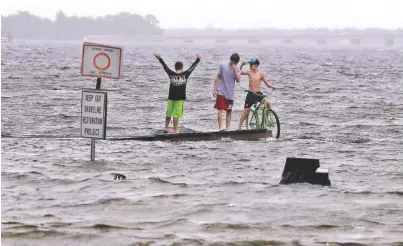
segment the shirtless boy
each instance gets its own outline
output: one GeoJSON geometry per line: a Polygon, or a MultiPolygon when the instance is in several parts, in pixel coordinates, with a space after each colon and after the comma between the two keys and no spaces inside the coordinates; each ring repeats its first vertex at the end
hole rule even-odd
{"type": "MultiPolygon", "coordinates": [[[[267,87],[275,89],[268,81],[263,72],[259,70],[260,61],[256,58],[251,58],[249,62],[251,71],[243,72],[241,72],[241,75],[248,75],[249,79],[249,91],[246,97],[243,113],[240,120],[238,129],[241,129],[244,121],[248,115],[250,111],[250,107],[255,103],[261,101],[264,96],[260,89],[261,81],[263,80],[267,87]]],[[[272,106],[270,101],[266,96],[265,101],[269,109],[272,106]]],[[[242,71],[242,67],[247,63],[243,61],[240,68],[242,71]]]]}

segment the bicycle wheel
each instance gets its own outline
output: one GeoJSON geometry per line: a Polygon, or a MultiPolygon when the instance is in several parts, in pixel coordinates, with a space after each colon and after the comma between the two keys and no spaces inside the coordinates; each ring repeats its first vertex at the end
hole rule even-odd
{"type": "Polygon", "coordinates": [[[277,115],[273,110],[266,108],[265,108],[263,113],[264,115],[263,119],[263,124],[267,129],[272,131],[272,133],[275,138],[279,138],[280,136],[280,123],[279,119],[277,115]]]}

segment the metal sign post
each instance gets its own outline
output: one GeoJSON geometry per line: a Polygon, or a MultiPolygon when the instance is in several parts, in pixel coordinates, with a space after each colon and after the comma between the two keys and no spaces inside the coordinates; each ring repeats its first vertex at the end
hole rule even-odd
{"type": "MultiPolygon", "coordinates": [[[[93,138],[91,138],[91,158],[90,156],[91,161],[94,161],[95,159],[95,139],[93,138]]],[[[101,78],[99,77],[98,76],[96,86],[96,90],[100,90],[101,84],[101,78]]]]}

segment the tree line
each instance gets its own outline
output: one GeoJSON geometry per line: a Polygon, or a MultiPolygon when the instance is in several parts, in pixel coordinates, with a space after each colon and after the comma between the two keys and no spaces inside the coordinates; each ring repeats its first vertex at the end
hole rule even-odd
{"type": "Polygon", "coordinates": [[[67,16],[61,11],[57,12],[55,20],[40,17],[32,14],[27,11],[20,11],[15,14],[7,16],[1,16],[1,28],[2,32],[9,32],[14,38],[29,39],[45,39],[68,40],[82,40],[84,36],[93,35],[125,35],[148,34],[161,34],[162,32],[157,18],[153,15],[142,16],[138,14],[133,14],[126,12],[121,12],[115,15],[108,15],[96,18],[88,17],[67,16]]]}

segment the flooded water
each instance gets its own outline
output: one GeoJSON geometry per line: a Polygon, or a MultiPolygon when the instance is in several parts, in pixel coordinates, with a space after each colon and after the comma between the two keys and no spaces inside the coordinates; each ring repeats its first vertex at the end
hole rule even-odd
{"type": "MultiPolygon", "coordinates": [[[[108,92],[108,106],[107,137],[153,134],[163,128],[168,89],[168,77],[152,53],[160,53],[170,67],[179,59],[188,67],[194,61],[196,52],[200,52],[202,60],[188,81],[187,98],[180,126],[198,131],[218,130],[212,92],[213,82],[219,63],[228,60],[232,52],[238,52],[244,60],[256,55],[261,60],[261,68],[277,89],[269,94],[282,125],[281,138],[247,142],[226,139],[208,142],[96,141],[96,162],[90,162],[90,139],[80,139],[81,90],[95,88],[95,80],[80,76],[81,43],[27,43],[23,45],[3,44],[1,62],[1,134],[2,245],[396,245],[403,244],[403,48],[393,47],[386,49],[341,46],[337,47],[269,46],[205,46],[193,44],[183,47],[179,44],[125,45],[123,76],[119,81],[104,79],[101,87],[108,92]],[[306,184],[278,185],[287,157],[319,158],[321,166],[329,169],[332,186],[324,187],[306,184]],[[114,180],[113,172],[126,175],[127,180],[114,180]]],[[[237,85],[231,129],[236,129],[242,111],[248,80],[243,77],[241,83],[237,85]]]]}

